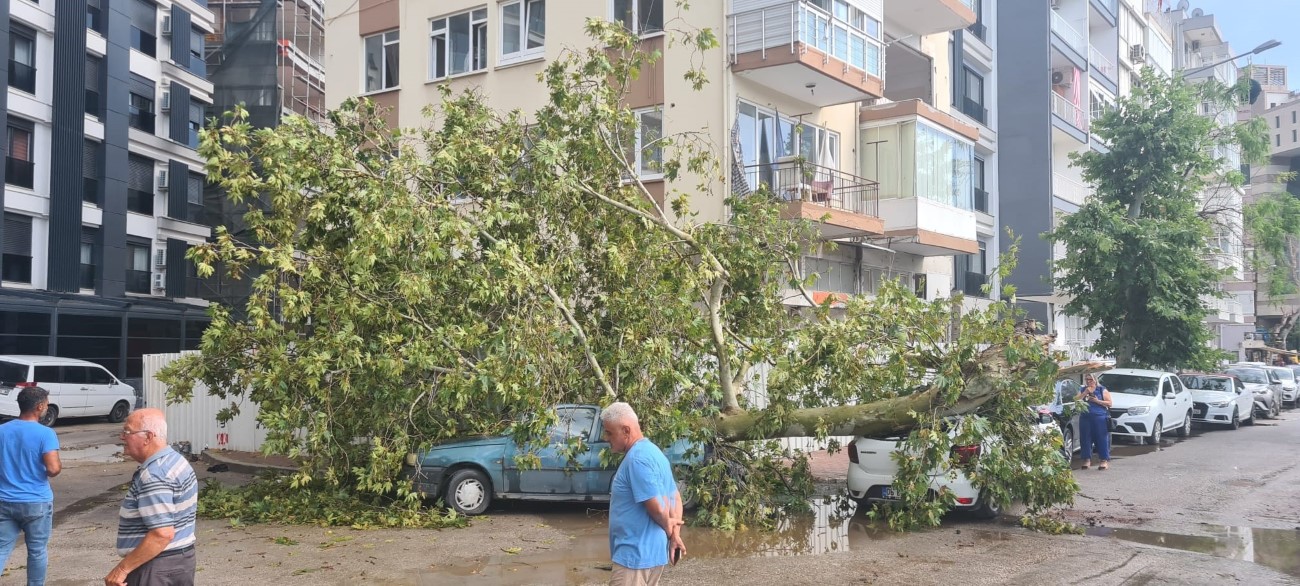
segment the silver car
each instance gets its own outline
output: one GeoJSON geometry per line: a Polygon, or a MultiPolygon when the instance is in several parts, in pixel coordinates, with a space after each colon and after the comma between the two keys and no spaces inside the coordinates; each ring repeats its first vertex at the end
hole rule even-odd
{"type": "Polygon", "coordinates": [[[1282,402],[1282,388],[1281,383],[1276,374],[1269,372],[1265,367],[1251,366],[1234,366],[1226,370],[1226,374],[1234,375],[1243,382],[1248,390],[1254,395],[1257,408],[1256,414],[1265,418],[1272,418],[1280,415],[1282,402]]]}
{"type": "Polygon", "coordinates": [[[1282,400],[1284,405],[1289,404],[1294,405],[1297,399],[1297,381],[1295,377],[1295,372],[1290,368],[1281,366],[1264,367],[1271,373],[1276,374],[1282,387],[1282,400]]]}

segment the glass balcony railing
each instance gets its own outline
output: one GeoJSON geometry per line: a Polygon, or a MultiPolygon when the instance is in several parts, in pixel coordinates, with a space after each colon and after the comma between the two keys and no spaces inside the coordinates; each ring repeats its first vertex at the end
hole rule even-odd
{"type": "Polygon", "coordinates": [[[1064,19],[1057,10],[1048,10],[1051,14],[1051,30],[1055,33],[1070,46],[1080,53],[1086,53],[1087,48],[1087,44],[1084,36],[1064,19]]]}
{"type": "Polygon", "coordinates": [[[974,209],[977,211],[987,213],[988,211],[988,195],[986,190],[976,187],[974,190],[974,209]]]}
{"type": "Polygon", "coordinates": [[[126,272],[126,279],[125,287],[127,292],[136,293],[147,294],[151,292],[150,287],[151,272],[146,270],[134,270],[128,269],[126,272]]]}
{"type": "Polygon", "coordinates": [[[36,86],[36,69],[30,65],[10,59],[8,62],[8,78],[9,86],[15,89],[18,89],[30,94],[34,94],[36,86]]]}
{"type": "Polygon", "coordinates": [[[79,287],[83,289],[94,289],[95,287],[96,265],[83,263],[80,266],[79,287]]]}
{"type": "Polygon", "coordinates": [[[30,189],[34,187],[34,164],[33,162],[11,157],[6,157],[5,162],[5,183],[30,189]]]}
{"type": "Polygon", "coordinates": [[[730,17],[731,47],[732,55],[779,48],[794,50],[797,42],[813,47],[879,79],[884,79],[884,45],[861,30],[806,1],[797,1],[734,14],[730,17]]]}

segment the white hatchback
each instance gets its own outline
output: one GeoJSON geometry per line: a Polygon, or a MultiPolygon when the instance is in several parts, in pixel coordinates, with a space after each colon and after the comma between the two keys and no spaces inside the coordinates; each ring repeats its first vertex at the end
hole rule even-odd
{"type": "Polygon", "coordinates": [[[135,388],[123,383],[100,365],[82,360],[45,356],[23,355],[0,355],[0,418],[13,418],[19,415],[17,397],[22,388],[38,386],[49,392],[49,408],[40,423],[50,426],[60,417],[81,417],[106,416],[110,422],[117,423],[125,419],[135,401],[135,388]]]}

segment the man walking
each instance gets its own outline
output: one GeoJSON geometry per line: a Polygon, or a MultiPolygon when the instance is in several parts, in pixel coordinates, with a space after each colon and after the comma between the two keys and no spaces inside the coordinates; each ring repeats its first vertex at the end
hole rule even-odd
{"type": "Polygon", "coordinates": [[[52,528],[53,496],[49,480],[61,472],[58,439],[53,430],[38,423],[48,407],[48,391],[38,387],[27,387],[18,392],[17,401],[20,413],[18,418],[0,426],[0,568],[7,561],[17,541],[19,532],[23,533],[27,550],[27,586],[42,586],[45,582],[48,564],[46,547],[52,528]]]}
{"type": "Polygon", "coordinates": [[[119,436],[124,443],[124,453],[141,464],[134,476],[120,510],[116,547],[123,558],[104,579],[105,586],[189,586],[195,583],[196,559],[194,549],[197,506],[197,479],[188,461],[167,444],[167,426],[163,413],[157,409],[143,409],[130,414],[119,436]]]}
{"type": "Polygon", "coordinates": [[[610,545],[613,568],[610,584],[614,586],[652,586],[658,583],[665,568],[670,562],[675,565],[685,551],[680,532],[683,521],[682,501],[667,458],[657,446],[643,435],[637,415],[628,403],[616,402],[606,407],[600,415],[605,437],[614,452],[626,454],[612,481],[610,508],[610,545]]]}

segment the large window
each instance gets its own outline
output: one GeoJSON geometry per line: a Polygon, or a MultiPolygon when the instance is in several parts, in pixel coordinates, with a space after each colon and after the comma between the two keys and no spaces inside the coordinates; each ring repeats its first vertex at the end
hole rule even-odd
{"type": "Polygon", "coordinates": [[[189,54],[189,69],[201,76],[206,77],[205,44],[206,33],[201,29],[197,28],[192,28],[190,33],[189,54]]]}
{"type": "Polygon", "coordinates": [[[3,218],[3,256],[0,260],[0,271],[3,281],[22,283],[31,283],[32,261],[32,217],[5,212],[3,218]]]}
{"type": "Polygon", "coordinates": [[[100,197],[100,179],[102,175],[101,162],[102,143],[88,139],[84,141],[83,154],[83,201],[95,205],[99,205],[100,197]]]}
{"type": "Polygon", "coordinates": [[[86,360],[103,366],[111,372],[119,372],[122,338],[122,322],[120,317],[100,315],[73,315],[64,313],[59,316],[58,325],[57,350],[59,356],[86,360]]]}
{"type": "Polygon", "coordinates": [[[431,32],[430,79],[438,79],[470,72],[485,70],[487,66],[488,41],[487,28],[487,8],[479,8],[471,11],[431,20],[431,32]]]}
{"type": "Polygon", "coordinates": [[[987,111],[984,105],[984,77],[969,67],[962,67],[963,78],[961,102],[959,106],[960,110],[968,116],[982,124],[986,123],[987,111]]]}
{"type": "Polygon", "coordinates": [[[199,145],[200,134],[203,124],[205,108],[202,102],[191,100],[188,106],[188,145],[190,148],[197,149],[199,145]]]}
{"type": "Polygon", "coordinates": [[[976,16],[976,22],[965,29],[974,36],[982,40],[986,40],[986,27],[983,18],[983,0],[973,0],[971,6],[976,16]]]}
{"type": "Polygon", "coordinates": [[[364,91],[369,92],[379,91],[397,87],[399,82],[399,32],[395,30],[370,36],[364,39],[365,80],[364,91]]]}
{"type": "Polygon", "coordinates": [[[979,253],[954,256],[954,290],[962,291],[966,296],[987,297],[988,295],[983,292],[983,287],[987,281],[987,256],[986,245],[985,241],[979,241],[979,253]]]}
{"type": "Polygon", "coordinates": [[[8,123],[7,130],[8,152],[5,163],[6,167],[5,183],[30,189],[34,187],[34,161],[33,144],[34,124],[25,120],[11,117],[8,123]]]}
{"type": "Polygon", "coordinates": [[[522,0],[503,3],[500,8],[501,12],[501,63],[507,63],[540,55],[544,51],[545,31],[545,0],[522,0]]]}
{"type": "Polygon", "coordinates": [[[151,134],[155,133],[155,125],[154,102],[151,95],[147,96],[131,92],[129,95],[129,126],[151,134]]]}
{"type": "MultiPolygon", "coordinates": [[[[49,314],[11,311],[0,311],[0,354],[28,354],[49,352],[50,330],[51,321],[49,314]]],[[[4,380],[13,380],[6,378],[0,377],[4,380]]]]}
{"type": "Polygon", "coordinates": [[[127,377],[143,377],[142,355],[180,352],[182,345],[183,323],[178,319],[169,319],[130,317],[127,322],[127,377]]]}
{"type": "Polygon", "coordinates": [[[862,165],[867,177],[880,181],[880,199],[920,197],[964,209],[971,209],[973,185],[971,176],[973,163],[973,144],[919,120],[862,129],[861,144],[878,143],[875,149],[862,149],[861,156],[862,165]]]}
{"type": "Polygon", "coordinates": [[[646,34],[664,31],[664,3],[670,0],[612,0],[612,11],[613,19],[623,24],[626,29],[636,34],[646,34]]]}
{"type": "Polygon", "coordinates": [[[83,289],[94,289],[95,285],[97,269],[97,256],[96,251],[97,229],[92,227],[83,227],[80,251],[80,273],[79,286],[83,289]]]}
{"type": "Polygon", "coordinates": [[[103,109],[101,93],[101,71],[103,64],[102,58],[87,54],[85,78],[85,113],[96,118],[102,118],[103,109]]]}
{"type": "Polygon", "coordinates": [[[151,286],[150,247],[146,242],[128,242],[127,247],[126,291],[131,293],[148,294],[151,286]]]}
{"type": "Polygon", "coordinates": [[[35,65],[36,45],[36,35],[34,31],[23,26],[15,24],[11,27],[9,44],[10,54],[8,80],[9,86],[33,95],[36,91],[36,69],[35,65]]]}
{"type": "Polygon", "coordinates": [[[153,215],[154,206],[153,175],[155,166],[153,160],[129,154],[129,166],[127,207],[128,211],[148,215],[153,215]]]}
{"type": "Polygon", "coordinates": [[[857,294],[861,293],[859,285],[860,281],[859,266],[855,263],[842,260],[808,256],[803,258],[802,267],[804,276],[816,275],[810,290],[818,291],[857,294]]]}
{"type": "Polygon", "coordinates": [[[985,186],[985,163],[984,159],[977,157],[973,157],[972,176],[974,209],[981,212],[988,213],[988,201],[987,192],[985,186]]]}
{"type": "Polygon", "coordinates": [[[775,170],[773,164],[798,159],[811,164],[832,169],[839,169],[840,134],[809,123],[782,116],[773,111],[743,101],[738,104],[738,136],[742,166],[745,166],[750,189],[756,189],[761,182],[775,187],[773,174],[775,170]]]}
{"type": "Polygon", "coordinates": [[[637,126],[635,136],[635,147],[634,166],[641,178],[657,178],[662,176],[662,150],[658,142],[662,137],[662,110],[658,108],[635,111],[637,126]]]}
{"type": "Polygon", "coordinates": [[[131,22],[130,40],[132,48],[152,57],[156,57],[156,41],[157,19],[156,14],[157,8],[155,4],[147,0],[134,0],[130,8],[131,22]]]}

